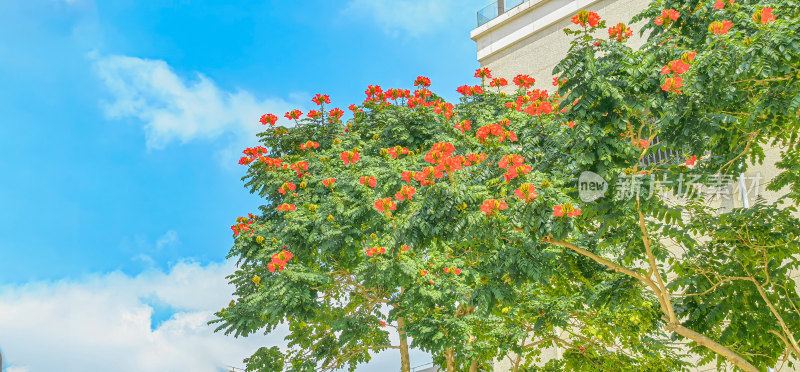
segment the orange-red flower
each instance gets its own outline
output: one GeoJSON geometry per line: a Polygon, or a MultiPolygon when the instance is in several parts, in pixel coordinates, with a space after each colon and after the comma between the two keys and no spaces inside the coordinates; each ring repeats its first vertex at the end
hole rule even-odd
{"type": "Polygon", "coordinates": [[[617,25],[613,26],[608,29],[609,37],[613,39],[614,37],[619,43],[629,38],[633,33],[631,29],[622,23],[618,23],[617,25]]]}
{"type": "Polygon", "coordinates": [[[322,180],[322,184],[326,187],[331,188],[334,183],[336,180],[336,178],[327,178],[322,180]]]}
{"type": "Polygon", "coordinates": [[[695,165],[697,161],[697,157],[695,156],[690,157],[692,158],[687,159],[685,163],[687,166],[691,166],[695,165]]]}
{"type": "Polygon", "coordinates": [[[474,94],[480,94],[484,93],[483,88],[482,90],[481,86],[476,85],[471,87],[467,85],[459,86],[456,90],[464,96],[470,96],[474,94]]]}
{"type": "Polygon", "coordinates": [[[586,27],[587,24],[592,27],[596,27],[598,25],[600,18],[598,14],[594,12],[582,10],[575,15],[571,18],[572,23],[586,27]]]}
{"type": "Polygon", "coordinates": [[[410,183],[412,178],[414,178],[415,174],[415,172],[409,171],[404,171],[406,172],[402,172],[401,175],[402,179],[407,183],[410,183]]]}
{"type": "Polygon", "coordinates": [[[418,76],[416,80],[414,82],[414,86],[416,86],[427,87],[431,85],[431,82],[429,78],[421,76],[418,76]]]}
{"type": "Polygon", "coordinates": [[[296,206],[292,204],[287,204],[286,203],[279,205],[277,208],[278,211],[282,211],[286,212],[290,211],[294,211],[296,210],[296,206]]]}
{"type": "Polygon", "coordinates": [[[682,94],[680,89],[683,85],[683,79],[678,76],[672,76],[674,77],[667,78],[665,82],[661,87],[661,89],[668,92],[672,92],[678,94],[682,94]]]}
{"type": "Polygon", "coordinates": [[[504,155],[498,163],[498,168],[504,169],[508,167],[509,165],[514,166],[524,164],[525,158],[521,156],[514,154],[509,155],[504,155]]]}
{"type": "Polygon", "coordinates": [[[300,145],[300,149],[303,150],[307,150],[319,148],[319,143],[317,142],[312,141],[308,141],[300,145]]]}
{"type": "Polygon", "coordinates": [[[308,117],[314,119],[318,117],[321,117],[323,113],[320,111],[314,110],[310,110],[307,114],[308,117]]]}
{"type": "Polygon", "coordinates": [[[386,248],[382,247],[374,246],[366,250],[366,256],[371,257],[378,254],[382,254],[386,252],[386,248]]]}
{"type": "Polygon", "coordinates": [[[716,35],[726,34],[734,24],[731,21],[725,20],[723,21],[715,21],[711,23],[709,27],[709,31],[716,35]]]}
{"type": "Polygon", "coordinates": [[[763,7],[760,11],[756,11],[751,18],[757,23],[766,24],[776,20],[776,15],[772,14],[773,8],[771,7],[763,7]]]}
{"type": "Polygon", "coordinates": [[[344,165],[349,165],[347,164],[353,163],[360,160],[360,155],[358,152],[354,151],[345,151],[340,154],[341,159],[344,163],[344,165]]]}
{"type": "Polygon", "coordinates": [[[277,268],[279,271],[283,271],[289,260],[295,256],[287,250],[283,250],[280,252],[272,255],[270,264],[268,262],[268,268],[270,272],[274,272],[277,268]]]}
{"type": "Polygon", "coordinates": [[[290,111],[285,114],[285,117],[289,119],[299,119],[302,114],[302,113],[300,110],[296,109],[291,111],[290,111]]]}
{"type": "Polygon", "coordinates": [[[460,122],[455,125],[455,128],[462,131],[462,134],[466,132],[467,131],[471,130],[471,125],[472,121],[468,120],[463,120],[465,121],[460,122]]]}
{"type": "Polygon", "coordinates": [[[286,191],[291,191],[291,192],[295,191],[296,187],[296,185],[290,182],[286,182],[279,188],[278,192],[285,195],[288,192],[286,191]]]}
{"type": "Polygon", "coordinates": [[[375,177],[369,176],[364,176],[360,177],[359,182],[364,185],[374,188],[376,187],[376,181],[375,177]]]}
{"type": "Polygon", "coordinates": [[[581,215],[581,210],[576,208],[570,203],[566,203],[562,205],[558,205],[554,206],[553,216],[557,217],[564,216],[565,214],[569,217],[575,217],[581,215]]]}
{"type": "Polygon", "coordinates": [[[689,64],[683,61],[683,59],[679,59],[671,61],[666,65],[662,67],[661,74],[672,74],[679,75],[685,73],[690,68],[689,64]]]}
{"type": "Polygon", "coordinates": [[[405,185],[401,187],[400,191],[396,192],[395,199],[399,201],[410,200],[412,200],[414,194],[415,194],[416,190],[414,187],[405,185]]]}
{"type": "Polygon", "coordinates": [[[464,166],[469,166],[476,165],[485,160],[488,156],[486,153],[472,153],[465,156],[464,166]]]}
{"type": "Polygon", "coordinates": [[[495,78],[490,82],[490,86],[493,87],[502,87],[507,85],[508,83],[506,79],[502,78],[495,78]]]}
{"type": "Polygon", "coordinates": [[[483,67],[476,70],[474,77],[484,79],[491,79],[492,77],[491,72],[487,67],[483,67]]]}
{"type": "Polygon", "coordinates": [[[538,197],[536,190],[534,185],[529,183],[523,183],[515,192],[518,198],[526,203],[530,203],[534,199],[538,197]]]}
{"type": "Polygon", "coordinates": [[[312,98],[312,101],[318,105],[322,105],[324,103],[330,103],[330,99],[328,95],[316,94],[315,97],[312,98]]]}
{"type": "Polygon", "coordinates": [[[557,76],[553,78],[552,86],[560,86],[566,83],[567,79],[565,78],[561,78],[557,76]]]}
{"type": "Polygon", "coordinates": [[[662,14],[654,20],[655,24],[666,27],[670,25],[670,24],[678,19],[680,15],[680,13],[674,9],[666,9],[662,10],[662,14]]]}
{"type": "Polygon", "coordinates": [[[384,199],[379,199],[375,201],[374,206],[379,212],[384,213],[385,211],[394,210],[396,209],[396,204],[390,199],[392,198],[382,198],[384,199]]]}
{"type": "Polygon", "coordinates": [[[528,75],[518,74],[520,75],[515,76],[512,80],[514,84],[521,88],[528,88],[534,85],[536,80],[528,75]]]}
{"type": "Polygon", "coordinates": [[[570,128],[575,128],[573,127],[577,124],[573,121],[568,121],[570,122],[563,123],[560,125],[566,125],[570,128]]]}
{"type": "Polygon", "coordinates": [[[329,111],[329,120],[332,121],[340,120],[344,113],[344,111],[339,108],[335,108],[329,111]]]}
{"type": "Polygon", "coordinates": [[[480,210],[485,213],[486,217],[489,217],[496,214],[497,212],[508,208],[507,204],[503,201],[499,201],[495,199],[491,199],[484,201],[480,209],[480,210]]]}
{"type": "Polygon", "coordinates": [[[398,145],[392,148],[387,149],[387,153],[393,158],[391,159],[395,159],[401,154],[406,154],[410,151],[406,148],[398,145]]]}
{"type": "Polygon", "coordinates": [[[264,125],[268,124],[272,126],[274,126],[277,120],[277,116],[276,116],[272,114],[264,114],[260,119],[261,124],[264,125]]]}

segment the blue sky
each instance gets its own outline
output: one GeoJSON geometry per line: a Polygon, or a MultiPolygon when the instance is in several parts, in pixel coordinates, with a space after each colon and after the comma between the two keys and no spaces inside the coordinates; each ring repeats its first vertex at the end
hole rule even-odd
{"type": "MultiPolygon", "coordinates": [[[[222,350],[193,365],[175,365],[175,369],[215,370],[222,361],[238,366],[243,356],[272,337],[235,341],[197,327],[229,299],[223,276],[233,268],[225,258],[232,241],[230,226],[236,217],[256,210],[260,200],[249,195],[239,180],[244,171],[235,163],[242,148],[254,144],[260,114],[272,112],[281,117],[288,109],[310,107],[313,93],[331,94],[334,105],[344,108],[362,100],[367,84],[408,89],[418,74],[432,78],[434,91],[454,99],[456,86],[474,81],[475,47],[468,34],[475,24],[475,13],[487,0],[216,1],[168,0],[0,0],[0,190],[0,346],[6,355],[7,371],[85,370],[88,362],[101,364],[125,348],[140,351],[134,370],[162,367],[151,353],[165,342],[222,350]],[[75,341],[76,349],[66,355],[84,355],[67,367],[39,356],[42,339],[75,341]],[[191,274],[211,278],[199,299],[177,294],[196,288],[191,274]],[[102,329],[134,329],[124,341],[108,342],[102,329]],[[81,302],[96,304],[96,308],[79,316],[81,302]],[[197,332],[192,342],[182,339],[189,328],[197,332]],[[53,324],[34,320],[34,316],[53,320],[53,324]],[[99,333],[75,331],[97,328],[99,333]]],[[[186,349],[163,355],[164,360],[176,360],[186,349]]]]}

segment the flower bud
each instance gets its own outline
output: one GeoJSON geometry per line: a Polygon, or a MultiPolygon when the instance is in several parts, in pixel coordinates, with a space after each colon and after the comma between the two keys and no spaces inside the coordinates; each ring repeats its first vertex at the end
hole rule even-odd
{"type": "Polygon", "coordinates": [[[380,150],[380,155],[384,156],[388,155],[388,150],[384,148],[380,150]]]}
{"type": "Polygon", "coordinates": [[[372,137],[373,140],[377,140],[379,137],[379,135],[378,134],[374,134],[372,137]]]}
{"type": "Polygon", "coordinates": [[[334,216],[330,215],[327,217],[327,219],[329,222],[334,220],[334,216]]]}
{"type": "Polygon", "coordinates": [[[305,182],[301,182],[299,185],[300,189],[305,189],[307,185],[305,182]]]}
{"type": "Polygon", "coordinates": [[[336,137],[333,141],[333,144],[336,145],[341,144],[341,140],[337,138],[336,137]]]}
{"type": "Polygon", "coordinates": [[[256,239],[256,241],[258,244],[262,244],[264,242],[264,238],[262,236],[258,236],[256,239]]]}

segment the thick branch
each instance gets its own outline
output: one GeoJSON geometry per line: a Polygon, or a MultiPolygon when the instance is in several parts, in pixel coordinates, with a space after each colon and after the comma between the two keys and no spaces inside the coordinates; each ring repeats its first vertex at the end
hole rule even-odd
{"type": "Polygon", "coordinates": [[[697,344],[707,348],[722,356],[733,363],[734,365],[743,370],[749,372],[755,372],[759,371],[757,368],[739,355],[726,347],[705,336],[676,323],[669,323],[665,328],[691,340],[697,344]]]}

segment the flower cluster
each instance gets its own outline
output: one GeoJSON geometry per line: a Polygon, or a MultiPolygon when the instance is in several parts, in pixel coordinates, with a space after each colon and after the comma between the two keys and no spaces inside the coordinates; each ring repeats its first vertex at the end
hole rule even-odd
{"type": "Polygon", "coordinates": [[[386,248],[382,247],[375,246],[371,248],[370,248],[365,251],[367,256],[369,257],[373,257],[375,255],[379,254],[383,254],[386,252],[386,248]]]}
{"type": "Polygon", "coordinates": [[[433,103],[435,113],[443,115],[448,121],[454,115],[453,111],[454,107],[452,103],[437,101],[433,103]]]}
{"type": "Polygon", "coordinates": [[[460,122],[455,125],[455,129],[460,130],[461,130],[462,134],[463,134],[467,131],[471,130],[471,125],[472,121],[468,120],[465,120],[460,122]]]}
{"type": "Polygon", "coordinates": [[[284,195],[288,192],[292,192],[296,190],[296,185],[290,182],[286,182],[279,188],[278,192],[283,195],[284,195]]]}
{"type": "Polygon", "coordinates": [[[538,197],[536,190],[534,185],[529,183],[523,183],[515,192],[518,198],[526,203],[529,203],[538,197]]]}
{"type": "Polygon", "coordinates": [[[316,103],[317,105],[321,105],[325,103],[329,104],[331,102],[329,96],[327,95],[317,94],[312,98],[312,102],[316,103]]]}
{"type": "Polygon", "coordinates": [[[279,205],[276,209],[279,211],[287,212],[290,211],[294,211],[296,210],[296,206],[293,204],[287,204],[286,203],[279,205]]]}
{"type": "Polygon", "coordinates": [[[413,196],[416,192],[416,188],[409,186],[405,185],[401,187],[401,189],[396,193],[395,198],[396,200],[401,201],[408,200],[412,200],[413,196]]]}
{"type": "Polygon", "coordinates": [[[771,12],[773,11],[772,7],[764,7],[759,11],[755,12],[752,17],[753,21],[757,23],[766,24],[776,20],[776,16],[771,12]]]}
{"type": "Polygon", "coordinates": [[[272,114],[266,114],[261,116],[260,120],[259,120],[262,125],[266,125],[269,124],[270,126],[274,126],[277,120],[277,116],[276,116],[272,114]]]}
{"type": "Polygon", "coordinates": [[[239,163],[241,165],[247,165],[266,154],[267,154],[268,150],[262,146],[256,146],[258,147],[246,148],[242,153],[248,156],[240,158],[239,163]]]}
{"type": "Polygon", "coordinates": [[[519,74],[512,79],[513,83],[519,87],[520,88],[524,88],[526,89],[533,86],[535,83],[535,79],[529,76],[530,75],[519,74]]]}
{"type": "Polygon", "coordinates": [[[358,152],[354,151],[345,151],[340,154],[341,159],[344,163],[344,165],[348,165],[355,162],[360,160],[360,155],[358,152]]]}
{"type": "Polygon", "coordinates": [[[566,78],[561,78],[558,76],[557,76],[553,78],[552,85],[558,87],[559,87],[568,81],[567,80],[566,78]]]}
{"type": "Polygon", "coordinates": [[[487,67],[483,67],[476,70],[474,77],[483,79],[482,80],[486,79],[491,79],[492,77],[491,72],[487,67]]]}
{"type": "Polygon", "coordinates": [[[493,87],[502,87],[507,85],[508,83],[506,79],[504,78],[496,78],[492,80],[491,79],[490,86],[493,87]]]}
{"type": "Polygon", "coordinates": [[[495,199],[488,199],[490,200],[485,200],[480,209],[483,213],[484,211],[486,218],[494,215],[498,212],[504,210],[508,208],[507,204],[503,201],[499,201],[495,199]]]}
{"type": "Polygon", "coordinates": [[[710,24],[708,30],[714,34],[719,35],[726,34],[730,29],[733,25],[732,21],[725,20],[721,21],[715,21],[710,24]]]}
{"type": "Polygon", "coordinates": [[[231,230],[232,230],[235,236],[245,232],[251,231],[251,226],[255,221],[256,216],[252,214],[248,214],[248,217],[238,217],[236,220],[237,224],[231,226],[231,230]]]}
{"type": "MultiPolygon", "coordinates": [[[[723,9],[725,6],[725,2],[722,0],[716,0],[716,1],[714,4],[714,8],[718,10],[721,9],[723,9]]],[[[731,6],[734,2],[734,0],[729,0],[729,4],[731,4],[731,6]]]]}
{"type": "Polygon", "coordinates": [[[476,138],[478,138],[481,143],[485,143],[489,138],[489,137],[496,138],[498,143],[504,142],[506,138],[513,142],[517,142],[517,137],[515,132],[507,130],[504,126],[508,125],[510,121],[504,120],[498,123],[486,125],[478,129],[476,133],[476,138]]]}
{"type": "Polygon", "coordinates": [[[619,42],[623,42],[633,35],[632,30],[623,23],[618,23],[617,25],[613,26],[608,29],[609,37],[619,42]]]}
{"type": "Polygon", "coordinates": [[[341,119],[344,113],[344,111],[339,108],[335,108],[329,111],[329,121],[331,122],[335,122],[341,119]]]}
{"type": "Polygon", "coordinates": [[[654,21],[655,24],[660,26],[667,27],[673,22],[678,20],[681,14],[677,10],[673,9],[666,9],[662,11],[661,16],[657,17],[654,21]]]}
{"type": "Polygon", "coordinates": [[[585,28],[587,24],[591,27],[595,27],[598,25],[600,18],[598,14],[594,12],[582,10],[572,17],[571,22],[574,24],[579,25],[585,28]]]}
{"type": "Polygon", "coordinates": [[[327,178],[322,180],[322,183],[325,187],[330,188],[331,188],[336,180],[336,178],[327,178]]]}
{"type": "Polygon", "coordinates": [[[364,185],[374,188],[376,187],[376,181],[375,177],[369,176],[364,176],[360,177],[359,182],[364,185]]]}
{"type": "Polygon", "coordinates": [[[408,154],[409,150],[406,148],[398,145],[394,147],[386,149],[386,153],[392,157],[392,159],[397,159],[397,157],[401,154],[403,155],[408,154]]]}
{"type": "Polygon", "coordinates": [[[581,215],[581,210],[576,208],[570,203],[564,203],[566,204],[554,206],[553,216],[558,217],[565,215],[569,217],[575,217],[581,215]]]}
{"type": "Polygon", "coordinates": [[[301,117],[302,113],[303,112],[298,109],[296,109],[286,113],[285,116],[288,119],[298,119],[301,117]]]}
{"type": "Polygon", "coordinates": [[[308,170],[308,163],[305,161],[299,161],[295,163],[288,167],[288,169],[295,170],[298,178],[301,178],[307,174],[303,172],[308,170]]]}
{"type": "Polygon", "coordinates": [[[442,270],[446,273],[452,274],[455,275],[460,275],[461,271],[459,268],[451,267],[446,267],[442,270]]]}
{"type": "Polygon", "coordinates": [[[307,150],[319,148],[319,143],[312,141],[308,141],[300,145],[300,149],[303,150],[307,150]]]}
{"type": "Polygon", "coordinates": [[[668,75],[672,75],[666,79],[665,82],[661,87],[662,90],[678,94],[682,94],[680,89],[683,85],[683,78],[679,76],[689,70],[691,61],[695,58],[697,52],[687,52],[682,55],[680,59],[670,61],[667,65],[662,67],[661,74],[668,75]]]}
{"type": "Polygon", "coordinates": [[[456,91],[460,93],[464,96],[470,96],[474,94],[483,94],[484,92],[481,86],[477,85],[471,87],[467,85],[464,85],[457,88],[456,91]]]}
{"type": "Polygon", "coordinates": [[[414,82],[414,86],[416,86],[427,87],[431,85],[431,81],[429,78],[422,76],[418,76],[414,82]]]}
{"type": "Polygon", "coordinates": [[[391,210],[396,210],[396,205],[392,200],[392,199],[387,197],[387,198],[380,199],[376,200],[374,204],[374,208],[378,210],[379,212],[383,213],[387,212],[391,210]]]}
{"type": "Polygon", "coordinates": [[[510,180],[517,177],[521,174],[527,174],[531,172],[532,166],[523,164],[526,158],[518,155],[512,154],[503,156],[501,160],[498,164],[498,167],[502,169],[508,169],[504,175],[506,182],[510,182],[510,180]]]}
{"type": "Polygon", "coordinates": [[[274,254],[271,258],[271,262],[267,264],[268,268],[271,273],[275,272],[275,270],[282,271],[285,269],[286,265],[290,259],[294,257],[294,255],[288,251],[282,250],[281,252],[274,254]]]}

